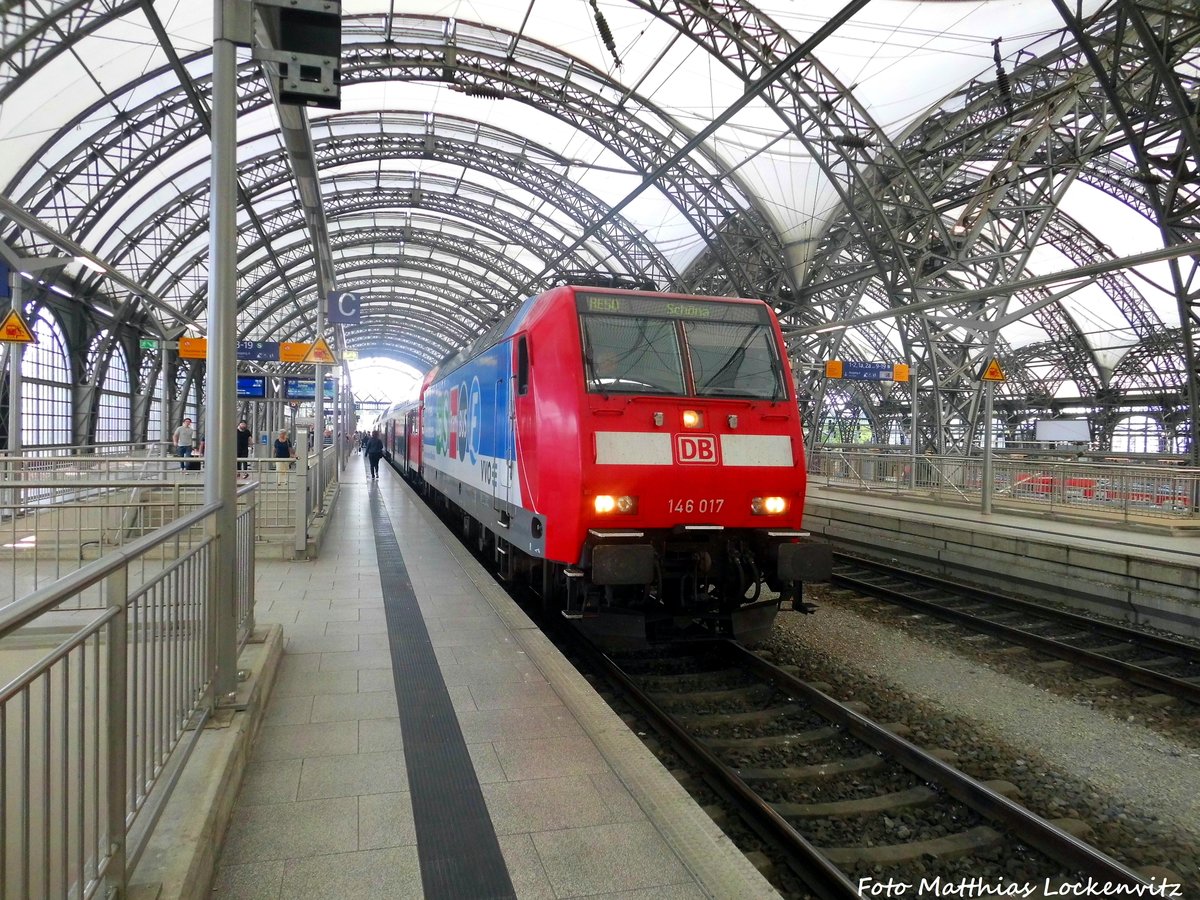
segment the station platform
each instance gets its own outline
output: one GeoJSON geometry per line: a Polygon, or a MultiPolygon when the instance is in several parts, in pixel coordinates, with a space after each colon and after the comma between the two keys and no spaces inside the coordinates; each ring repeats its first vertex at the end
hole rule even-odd
{"type": "Polygon", "coordinates": [[[966,579],[997,590],[1069,605],[1091,612],[1167,630],[1191,638],[1200,638],[1200,521],[1132,517],[1126,520],[1051,514],[1034,504],[984,513],[976,506],[934,494],[843,489],[809,482],[805,507],[805,529],[851,553],[953,579],[966,579]]]}
{"type": "Polygon", "coordinates": [[[331,898],[630,898],[775,897],[777,893],[626,726],[394,472],[382,465],[378,480],[369,479],[363,457],[353,456],[314,562],[257,562],[256,622],[282,626],[284,650],[220,850],[211,897],[220,900],[331,898]]]}

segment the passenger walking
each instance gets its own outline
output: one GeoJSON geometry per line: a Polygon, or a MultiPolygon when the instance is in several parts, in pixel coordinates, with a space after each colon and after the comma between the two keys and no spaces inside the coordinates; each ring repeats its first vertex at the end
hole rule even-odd
{"type": "Polygon", "coordinates": [[[238,460],[237,467],[239,474],[239,478],[249,478],[248,465],[249,450],[251,435],[246,420],[242,420],[238,423],[236,435],[236,453],[238,460]]]}
{"type": "MultiPolygon", "coordinates": [[[[191,457],[195,435],[191,418],[184,418],[182,424],[175,429],[172,436],[172,440],[176,451],[176,455],[182,458],[191,457]]],[[[181,461],[180,470],[187,469],[187,464],[181,461]]]]}
{"type": "Polygon", "coordinates": [[[383,454],[383,443],[377,430],[372,432],[370,437],[367,441],[365,446],[370,468],[370,476],[373,480],[378,478],[378,473],[379,461],[383,454]]]}
{"type": "Polygon", "coordinates": [[[295,457],[295,451],[287,429],[284,429],[279,432],[279,436],[274,442],[274,450],[273,455],[276,460],[276,469],[278,473],[286,472],[290,464],[290,460],[295,457]]]}

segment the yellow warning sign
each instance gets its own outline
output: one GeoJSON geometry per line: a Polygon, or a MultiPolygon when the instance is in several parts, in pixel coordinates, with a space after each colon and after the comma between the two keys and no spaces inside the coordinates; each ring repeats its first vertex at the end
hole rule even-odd
{"type": "Polygon", "coordinates": [[[18,310],[11,309],[0,325],[0,341],[4,342],[25,343],[36,343],[36,339],[18,310]]]}
{"type": "Polygon", "coordinates": [[[981,376],[981,380],[991,382],[1004,382],[1006,379],[1003,371],[998,361],[994,357],[990,362],[981,376]]]}
{"type": "Polygon", "coordinates": [[[301,362],[315,364],[328,364],[332,365],[337,364],[337,360],[334,354],[323,337],[319,337],[311,346],[307,354],[301,362]]]}

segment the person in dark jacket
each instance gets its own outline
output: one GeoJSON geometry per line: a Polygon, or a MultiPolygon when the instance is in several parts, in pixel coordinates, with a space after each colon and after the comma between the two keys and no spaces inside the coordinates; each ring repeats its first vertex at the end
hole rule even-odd
{"type": "Polygon", "coordinates": [[[370,468],[370,476],[373,480],[378,478],[378,472],[379,462],[383,454],[383,443],[377,430],[372,432],[366,444],[366,452],[370,468]]]}
{"type": "Polygon", "coordinates": [[[237,467],[240,477],[249,477],[248,462],[251,433],[245,419],[238,423],[236,434],[236,455],[238,459],[237,467]]]}

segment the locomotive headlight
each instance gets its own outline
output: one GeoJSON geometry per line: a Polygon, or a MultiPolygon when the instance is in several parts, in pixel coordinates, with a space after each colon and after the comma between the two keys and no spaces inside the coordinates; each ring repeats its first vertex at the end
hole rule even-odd
{"type": "Polygon", "coordinates": [[[700,412],[693,410],[683,410],[681,416],[683,428],[697,428],[702,427],[703,422],[703,418],[700,412]]]}
{"type": "Polygon", "coordinates": [[[615,497],[611,495],[597,495],[594,499],[594,508],[596,513],[601,514],[617,513],[624,514],[631,514],[637,511],[637,501],[635,497],[629,496],[615,497]]]}
{"type": "Polygon", "coordinates": [[[776,496],[753,498],[751,503],[752,513],[756,515],[776,515],[784,513],[787,508],[787,502],[785,498],[776,496]]]}

